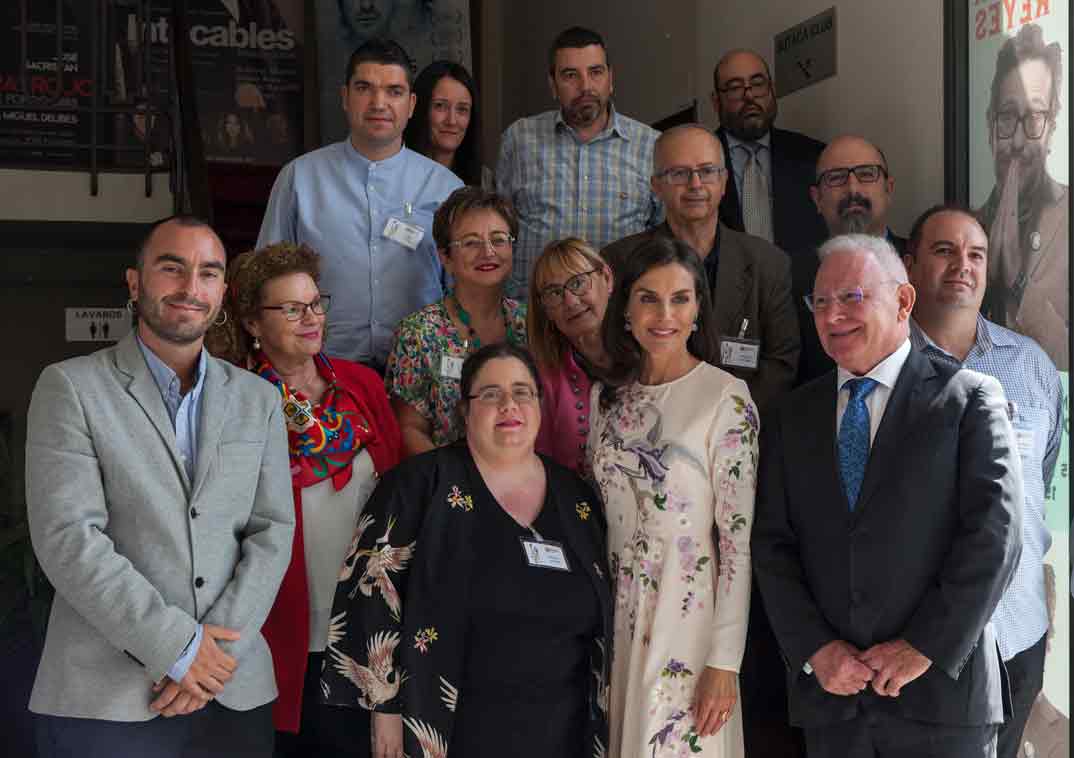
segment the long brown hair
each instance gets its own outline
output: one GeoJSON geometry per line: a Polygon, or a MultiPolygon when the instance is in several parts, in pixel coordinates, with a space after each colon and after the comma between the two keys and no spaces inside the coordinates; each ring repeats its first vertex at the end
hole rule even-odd
{"type": "Polygon", "coordinates": [[[636,382],[640,375],[643,356],[641,346],[631,332],[625,328],[627,309],[634,286],[638,280],[652,269],[677,263],[690,273],[694,281],[695,296],[698,304],[698,330],[691,333],[687,341],[687,349],[695,358],[714,365],[718,363],[718,338],[707,279],[701,259],[688,244],[664,235],[656,235],[637,247],[617,265],[615,287],[611,295],[602,326],[602,342],[611,362],[604,376],[604,385],[600,398],[602,407],[607,408],[614,399],[618,389],[636,382]]]}

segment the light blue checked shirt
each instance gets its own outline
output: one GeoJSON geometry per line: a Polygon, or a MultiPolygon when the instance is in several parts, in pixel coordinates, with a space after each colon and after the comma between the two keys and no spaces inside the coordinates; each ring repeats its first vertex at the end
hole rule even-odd
{"type": "Polygon", "coordinates": [[[615,241],[658,224],[663,220],[663,206],[650,189],[654,146],[659,133],[649,126],[619,114],[612,107],[608,127],[588,142],[580,142],[557,109],[515,121],[502,136],[496,174],[497,192],[510,198],[518,212],[520,227],[514,250],[513,271],[507,286],[507,296],[523,301],[527,299],[529,273],[546,244],[570,236],[581,237],[598,250],[615,241]]]}
{"type": "Polygon", "coordinates": [[[373,162],[361,155],[347,139],[301,156],[284,166],[273,187],[257,241],[258,248],[282,241],[307,244],[321,256],[321,286],[332,298],[325,349],[326,354],[383,367],[394,343],[393,334],[400,319],[443,297],[443,273],[432,236],[433,215],[443,200],[463,183],[445,167],[405,147],[385,161],[373,162]],[[394,218],[423,230],[415,251],[384,235],[387,223],[394,218]]]}
{"type": "MultiPolygon", "coordinates": [[[[197,446],[197,436],[200,406],[207,363],[207,355],[203,347],[199,360],[195,384],[185,395],[181,394],[181,384],[177,374],[137,337],[137,343],[159,390],[175,432],[176,445],[189,482],[193,485],[197,446]]],[[[168,672],[168,676],[177,683],[186,675],[196,656],[203,634],[202,624],[198,624],[195,635],[184,650],[179,659],[168,672]]]]}
{"type": "Polygon", "coordinates": [[[965,361],[960,361],[935,344],[915,322],[911,322],[911,340],[914,348],[932,357],[992,376],[1000,382],[1006,395],[1022,463],[1024,496],[1022,527],[1023,548],[1019,565],[992,618],[1003,660],[1008,660],[1037,643],[1048,629],[1043,560],[1051,544],[1051,536],[1045,524],[1045,493],[1050,486],[1060,449],[1064,403],[1059,375],[1053,363],[1034,340],[999,326],[978,315],[976,339],[965,361]]]}

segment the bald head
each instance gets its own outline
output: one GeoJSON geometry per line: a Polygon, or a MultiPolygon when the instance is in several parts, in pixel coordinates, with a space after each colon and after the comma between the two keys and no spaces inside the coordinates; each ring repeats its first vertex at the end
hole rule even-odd
{"type": "Polygon", "coordinates": [[[654,165],[651,188],[664,205],[667,221],[676,235],[686,234],[685,228],[700,224],[709,230],[713,230],[726,185],[727,171],[721,143],[707,127],[699,124],[684,124],[668,130],[659,137],[654,148],[654,165]]]}
{"type": "Polygon", "coordinates": [[[723,86],[721,78],[721,68],[725,66],[734,67],[745,66],[762,70],[767,77],[771,79],[770,71],[765,60],[754,51],[743,48],[737,48],[725,53],[716,64],[713,72],[714,82],[714,88],[719,89],[723,86]]]}
{"type": "Polygon", "coordinates": [[[653,175],[658,174],[670,164],[665,156],[678,152],[678,148],[683,145],[696,146],[710,149],[715,151],[718,161],[714,161],[715,165],[724,166],[724,159],[722,145],[708,127],[698,123],[688,123],[672,127],[662,133],[657,139],[654,146],[653,161],[653,175]]]}
{"type": "Polygon", "coordinates": [[[864,138],[854,135],[845,135],[834,138],[821,153],[816,168],[817,184],[809,190],[818,212],[824,219],[830,235],[853,233],[886,234],[888,222],[888,213],[894,189],[894,179],[890,177],[887,161],[882,151],[864,138]]]}
{"type": "Polygon", "coordinates": [[[736,49],[725,54],[719,61],[714,70],[714,90],[712,94],[713,107],[717,111],[721,126],[737,139],[748,142],[759,139],[769,132],[778,112],[775,90],[767,64],[761,56],[750,50],[736,49]]]}

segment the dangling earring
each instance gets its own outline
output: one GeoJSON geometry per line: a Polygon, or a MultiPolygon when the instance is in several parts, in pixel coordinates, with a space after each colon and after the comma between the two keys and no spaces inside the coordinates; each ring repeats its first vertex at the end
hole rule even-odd
{"type": "Polygon", "coordinates": [[[255,336],[253,340],[253,350],[258,351],[262,350],[261,349],[261,344],[258,337],[255,336]]]}
{"type": "Polygon", "coordinates": [[[215,326],[221,326],[225,325],[228,321],[228,314],[226,310],[222,309],[220,313],[222,314],[223,320],[219,320],[219,317],[214,323],[215,326]]]}
{"type": "Polygon", "coordinates": [[[697,321],[696,321],[692,323],[691,331],[696,333],[699,329],[699,325],[697,321]]]}
{"type": "Polygon", "coordinates": [[[126,309],[132,314],[136,314],[137,304],[133,299],[128,299],[126,305],[126,309]]]}
{"type": "Polygon", "coordinates": [[[631,324],[630,320],[628,316],[624,316],[624,329],[627,333],[631,331],[631,324]]]}

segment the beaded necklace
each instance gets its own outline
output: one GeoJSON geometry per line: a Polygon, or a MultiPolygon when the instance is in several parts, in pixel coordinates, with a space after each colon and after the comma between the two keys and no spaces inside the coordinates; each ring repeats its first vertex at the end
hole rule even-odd
{"type": "MultiPolygon", "coordinates": [[[[481,341],[475,329],[472,325],[472,318],[462,305],[456,294],[453,290],[450,295],[460,321],[467,329],[469,334],[468,347],[472,346],[475,351],[481,347],[481,341]]],[[[505,299],[501,297],[501,305],[503,320],[505,328],[505,341],[510,344],[516,344],[515,334],[505,299]]]]}

